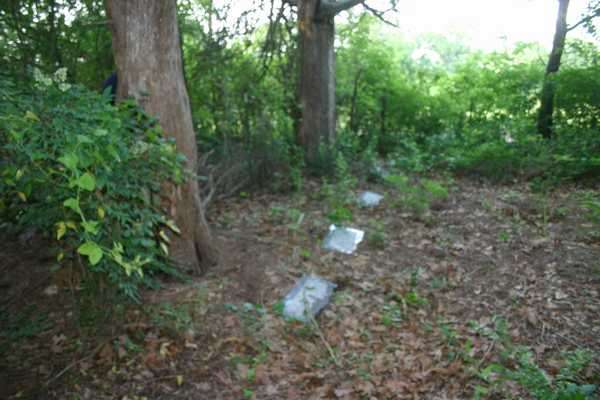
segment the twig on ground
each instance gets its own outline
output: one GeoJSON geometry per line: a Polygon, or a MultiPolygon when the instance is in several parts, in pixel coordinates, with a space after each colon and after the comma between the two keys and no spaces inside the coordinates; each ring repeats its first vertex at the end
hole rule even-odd
{"type": "Polygon", "coordinates": [[[46,382],[44,386],[47,387],[51,384],[69,371],[74,368],[81,363],[95,356],[102,347],[106,344],[113,340],[114,338],[109,339],[102,342],[97,346],[86,356],[75,361],[68,365],[57,374],[46,382]]]}
{"type": "Polygon", "coordinates": [[[310,320],[314,327],[320,338],[327,350],[332,360],[337,367],[341,369],[342,365],[340,361],[336,355],[335,352],[331,346],[326,339],[316,320],[313,316],[310,316],[310,320]]]}

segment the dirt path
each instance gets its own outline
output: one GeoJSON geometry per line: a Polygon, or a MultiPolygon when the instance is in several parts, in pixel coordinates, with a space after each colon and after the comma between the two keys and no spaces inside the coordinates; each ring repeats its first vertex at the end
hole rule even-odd
{"type": "MultiPolygon", "coordinates": [[[[580,373],[584,380],[598,382],[600,341],[600,243],[592,236],[575,191],[536,196],[524,186],[496,187],[461,180],[453,184],[448,200],[436,205],[428,217],[416,219],[410,212],[394,207],[394,192],[372,185],[363,189],[387,191],[383,205],[373,210],[355,208],[353,226],[366,230],[366,239],[353,256],[322,251],[321,242],[329,224],[319,197],[266,195],[227,201],[209,213],[225,252],[221,268],[193,284],[172,283],[162,290],[148,293],[146,311],[127,314],[128,324],[106,334],[107,342],[82,350],[68,346],[78,335],[73,330],[60,332],[61,323],[7,346],[0,375],[13,380],[12,389],[20,389],[12,365],[26,353],[49,351],[50,361],[39,360],[35,370],[40,382],[47,382],[71,365],[75,365],[38,393],[59,399],[77,393],[79,398],[160,399],[320,399],[461,399],[480,393],[483,398],[505,398],[511,395],[532,396],[515,384],[502,384],[503,393],[477,375],[493,362],[516,368],[513,355],[520,346],[527,346],[537,364],[553,375],[564,365],[563,351],[587,349],[596,352],[590,366],[580,373]],[[282,320],[278,302],[300,276],[313,272],[338,284],[333,302],[309,325],[282,320]]],[[[318,184],[310,183],[306,193],[318,193],[318,184]]]]}

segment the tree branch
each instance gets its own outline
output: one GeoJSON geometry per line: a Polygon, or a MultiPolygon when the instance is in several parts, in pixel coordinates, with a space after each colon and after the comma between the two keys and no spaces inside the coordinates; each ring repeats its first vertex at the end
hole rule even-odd
{"type": "Polygon", "coordinates": [[[592,14],[586,16],[573,25],[567,28],[567,32],[568,32],[574,29],[583,24],[585,24],[589,22],[593,19],[600,16],[600,8],[593,10],[592,14]]]}
{"type": "Polygon", "coordinates": [[[359,4],[364,4],[364,0],[341,0],[337,1],[333,0],[320,0],[319,5],[317,13],[319,17],[332,17],[341,12],[349,9],[359,4]]]}
{"type": "Polygon", "coordinates": [[[391,8],[385,11],[381,11],[373,8],[364,2],[362,4],[364,8],[381,21],[389,25],[394,27],[399,28],[399,25],[385,18],[385,13],[389,12],[390,11],[396,11],[395,7],[391,7],[391,8]]]}

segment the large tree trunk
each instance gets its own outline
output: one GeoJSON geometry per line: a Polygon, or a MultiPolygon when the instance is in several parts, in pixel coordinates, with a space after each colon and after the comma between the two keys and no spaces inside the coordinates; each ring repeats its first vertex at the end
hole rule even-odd
{"type": "Polygon", "coordinates": [[[554,100],[556,90],[554,76],[559,70],[567,33],[567,13],[570,0],[559,0],[559,9],[553,43],[553,47],[547,64],[540,100],[540,109],[538,114],[537,127],[538,133],[547,139],[551,139],[553,132],[552,128],[553,124],[554,100]]]}
{"type": "Polygon", "coordinates": [[[321,143],[328,148],[335,143],[336,129],[335,88],[335,56],[334,47],[335,31],[334,20],[336,15],[342,11],[347,10],[363,2],[365,0],[302,0],[293,2],[298,4],[298,21],[300,44],[300,75],[298,91],[302,115],[297,132],[297,141],[303,147],[307,164],[312,164],[319,159],[319,150],[321,143]]]}
{"type": "Polygon", "coordinates": [[[314,163],[319,158],[319,148],[321,144],[328,146],[334,143],[336,127],[335,96],[334,16],[317,16],[319,0],[302,0],[299,5],[300,64],[300,78],[299,89],[300,105],[302,114],[297,135],[298,141],[305,151],[305,158],[308,164],[314,163]]]}
{"type": "MultiPolygon", "coordinates": [[[[119,80],[117,98],[133,96],[148,113],[157,117],[166,136],[175,138],[178,151],[187,157],[186,168],[195,176],[197,165],[197,144],[193,128],[188,95],[183,76],[180,37],[177,24],[176,0],[105,0],[113,36],[113,47],[119,80]]],[[[198,182],[192,178],[178,188],[166,184],[169,211],[181,231],[180,235],[172,237],[170,250],[173,261],[182,269],[198,272],[217,261],[217,253],[206,223],[200,201],[198,182]]]]}

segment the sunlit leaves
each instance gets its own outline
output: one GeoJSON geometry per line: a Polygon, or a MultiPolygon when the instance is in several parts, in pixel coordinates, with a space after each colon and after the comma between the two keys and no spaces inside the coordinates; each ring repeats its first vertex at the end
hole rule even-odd
{"type": "Polygon", "coordinates": [[[30,111],[26,111],[25,115],[25,119],[34,121],[39,122],[39,119],[36,114],[30,111]]]}
{"type": "Polygon", "coordinates": [[[169,229],[178,234],[180,234],[181,233],[179,229],[173,220],[168,220],[163,223],[169,228],[169,229]]]}
{"type": "Polygon", "coordinates": [[[159,234],[160,238],[166,243],[170,243],[170,239],[169,238],[162,229],[161,231],[160,229],[159,234]]]}
{"type": "Polygon", "coordinates": [[[73,153],[68,153],[63,156],[58,158],[58,161],[65,165],[68,169],[72,170],[76,170],[79,162],[79,159],[77,155],[73,153]]]}
{"type": "Polygon", "coordinates": [[[88,173],[84,173],[78,180],[78,186],[83,189],[88,191],[92,191],[94,190],[96,186],[96,182],[95,178],[92,174],[88,173]]]}
{"type": "Polygon", "coordinates": [[[67,231],[67,228],[65,223],[61,221],[57,225],[56,235],[56,239],[59,240],[64,236],[67,231]]]}
{"type": "Polygon", "coordinates": [[[74,211],[79,214],[81,214],[81,210],[79,202],[79,199],[75,198],[69,198],[63,202],[64,207],[68,208],[74,211]]]}
{"type": "Polygon", "coordinates": [[[91,235],[96,235],[98,234],[99,222],[97,221],[83,221],[82,220],[81,225],[84,229],[85,232],[91,235]]]}
{"type": "Polygon", "coordinates": [[[90,263],[93,266],[99,263],[103,256],[102,250],[98,244],[92,241],[87,241],[78,248],[78,253],[82,255],[87,256],[90,263]]]}

